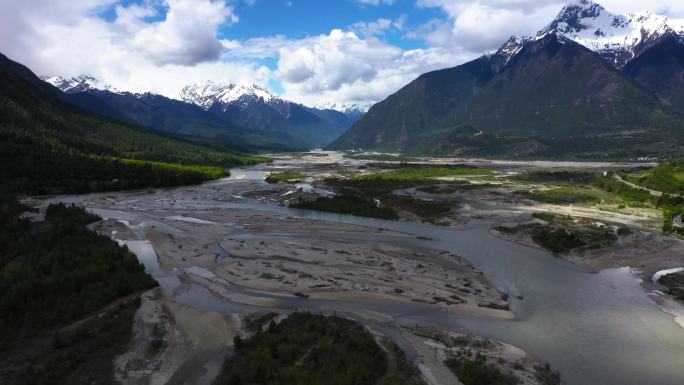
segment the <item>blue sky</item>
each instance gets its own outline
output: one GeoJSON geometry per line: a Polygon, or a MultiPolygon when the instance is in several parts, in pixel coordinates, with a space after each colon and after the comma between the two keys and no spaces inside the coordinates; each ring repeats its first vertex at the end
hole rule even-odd
{"type": "MultiPolygon", "coordinates": [[[[406,28],[416,28],[433,18],[438,18],[446,16],[440,8],[434,8],[416,7],[415,2],[407,0],[397,0],[392,5],[382,4],[378,6],[365,5],[352,0],[333,1],[295,0],[291,2],[276,0],[263,0],[250,6],[243,2],[237,4],[236,10],[240,16],[240,23],[222,28],[221,33],[231,37],[245,39],[259,36],[284,34],[291,38],[303,38],[311,35],[326,34],[333,29],[352,25],[359,22],[372,22],[382,18],[394,20],[405,17],[406,28]]],[[[405,49],[424,48],[426,44],[422,40],[405,38],[399,30],[389,31],[383,38],[390,43],[405,49]]]]}
{"type": "MultiPolygon", "coordinates": [[[[396,0],[389,4],[381,2],[377,5],[365,4],[356,0],[257,0],[255,1],[237,1],[231,2],[239,18],[239,22],[222,25],[217,32],[219,38],[245,40],[258,37],[284,35],[291,39],[301,39],[313,35],[328,34],[332,29],[349,27],[361,22],[371,23],[380,19],[402,20],[404,30],[416,29],[433,19],[442,19],[448,17],[442,8],[417,6],[414,0],[396,0]]],[[[385,32],[382,36],[378,36],[381,40],[406,50],[422,48],[427,48],[426,42],[418,38],[407,37],[405,33],[396,28],[385,32]]],[[[145,4],[145,0],[126,0],[113,3],[97,11],[97,15],[109,21],[116,20],[116,7],[145,4]]],[[[161,12],[144,19],[148,22],[158,22],[164,19],[167,6],[161,2],[157,7],[161,12]]],[[[270,67],[275,67],[276,63],[272,59],[263,62],[270,67]]]]}
{"type": "MultiPolygon", "coordinates": [[[[205,81],[246,82],[267,86],[289,99],[311,105],[330,104],[369,104],[381,100],[424,72],[458,65],[497,48],[512,35],[532,35],[552,20],[565,3],[579,0],[211,0],[0,0],[0,51],[44,76],[89,74],[121,90],[136,92],[151,91],[175,98],[186,84],[205,81]]],[[[606,0],[600,2],[609,12],[622,13],[649,10],[675,18],[684,18],[684,0],[606,0]]]]}

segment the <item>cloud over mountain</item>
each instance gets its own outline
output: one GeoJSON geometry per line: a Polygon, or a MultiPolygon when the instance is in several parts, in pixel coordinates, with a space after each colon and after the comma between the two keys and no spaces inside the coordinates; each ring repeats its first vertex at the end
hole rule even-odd
{"type": "MultiPolygon", "coordinates": [[[[413,1],[363,0],[335,3],[328,7],[350,7],[350,19],[342,24],[308,30],[297,17],[255,12],[260,7],[276,7],[274,3],[234,0],[42,0],[22,1],[0,0],[0,51],[26,64],[37,73],[49,76],[91,74],[119,89],[136,92],[151,91],[175,98],[186,83],[208,80],[221,81],[241,81],[274,87],[289,99],[309,104],[322,102],[364,104],[382,99],[422,73],[463,63],[495,48],[511,35],[530,35],[543,26],[563,5],[558,0],[417,0],[413,1]],[[285,21],[282,31],[268,32],[269,17],[285,21]],[[430,16],[420,20],[415,14],[425,13],[430,16]]],[[[684,16],[684,4],[677,0],[654,0],[647,6],[654,11],[677,17],[684,16]]],[[[610,0],[603,2],[607,8],[620,13],[639,10],[645,6],[636,1],[610,0]]],[[[285,8],[296,11],[308,6],[304,3],[294,1],[285,8]]]]}

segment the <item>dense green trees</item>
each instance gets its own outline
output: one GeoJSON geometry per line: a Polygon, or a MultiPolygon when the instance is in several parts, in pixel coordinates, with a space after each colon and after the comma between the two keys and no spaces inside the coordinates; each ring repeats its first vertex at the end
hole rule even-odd
{"type": "Polygon", "coordinates": [[[673,296],[678,300],[684,304],[684,272],[679,272],[662,276],[658,281],[658,283],[664,286],[668,289],[668,293],[673,296]]]}
{"type": "Polygon", "coordinates": [[[21,193],[43,194],[48,193],[77,193],[167,186],[196,183],[226,175],[228,167],[267,161],[265,158],[218,150],[116,122],[87,113],[61,100],[59,91],[39,79],[25,67],[8,59],[0,54],[0,157],[0,190],[21,193]]]}
{"type": "Polygon", "coordinates": [[[75,321],[123,296],[155,286],[156,282],[145,272],[135,255],[112,240],[87,229],[85,225],[99,218],[78,207],[52,204],[47,210],[45,221],[33,223],[19,215],[23,208],[13,200],[5,199],[0,204],[0,308],[0,347],[9,342],[15,337],[13,330],[38,329],[75,321]]]}
{"type": "Polygon", "coordinates": [[[536,243],[549,250],[555,253],[564,253],[583,246],[587,244],[571,231],[561,228],[541,227],[533,231],[532,238],[536,243]]]}
{"type": "Polygon", "coordinates": [[[444,363],[456,374],[460,382],[466,385],[515,385],[521,382],[511,374],[505,373],[501,371],[493,365],[487,363],[483,357],[478,355],[474,360],[453,358],[449,359],[444,363]]]}
{"type": "Polygon", "coordinates": [[[653,190],[671,194],[684,194],[684,159],[674,159],[663,163],[643,174],[632,179],[633,182],[653,190]]]}
{"type": "Polygon", "coordinates": [[[328,317],[306,313],[295,313],[279,323],[271,322],[264,331],[259,331],[248,340],[236,339],[236,348],[234,356],[225,362],[223,369],[215,382],[216,385],[319,385],[337,385],[410,384],[421,383],[410,370],[400,377],[389,369],[387,354],[376,342],[373,336],[360,325],[352,321],[336,317],[328,317]]]}
{"type": "Polygon", "coordinates": [[[391,208],[378,206],[372,199],[351,195],[337,195],[331,198],[325,197],[320,197],[313,201],[299,200],[290,204],[289,207],[302,209],[313,210],[343,214],[393,220],[399,218],[397,212],[391,208]]]}
{"type": "Polygon", "coordinates": [[[30,209],[8,196],[0,196],[0,383],[9,385],[44,384],[114,384],[113,358],[124,352],[131,338],[133,317],[140,303],[138,292],[157,286],[156,282],[146,273],[134,254],[107,237],[87,229],[86,225],[100,219],[80,208],[61,204],[48,206],[44,221],[34,222],[22,217],[22,213],[30,209]]]}
{"type": "Polygon", "coordinates": [[[84,155],[74,151],[62,152],[42,145],[30,137],[0,132],[0,175],[4,179],[0,189],[7,192],[36,194],[81,193],[154,187],[164,187],[187,184],[194,184],[224,176],[230,174],[227,170],[219,167],[185,166],[155,162],[122,159],[106,156],[84,155]]]}

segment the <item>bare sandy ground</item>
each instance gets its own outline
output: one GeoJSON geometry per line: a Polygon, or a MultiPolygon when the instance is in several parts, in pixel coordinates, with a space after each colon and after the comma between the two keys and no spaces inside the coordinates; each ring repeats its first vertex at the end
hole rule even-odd
{"type": "Polygon", "coordinates": [[[117,381],[125,385],[140,385],[144,384],[159,385],[167,384],[173,376],[179,377],[178,369],[186,362],[206,352],[213,352],[217,355],[227,347],[232,345],[234,336],[243,333],[241,316],[198,311],[188,306],[180,305],[170,301],[163,296],[160,289],[155,289],[142,295],[141,305],[136,314],[133,328],[134,334],[130,350],[115,360],[115,373],[117,381]]]}
{"type": "MultiPolygon", "coordinates": [[[[162,271],[179,272],[180,283],[200,285],[215,295],[238,303],[266,307],[277,307],[279,298],[298,296],[332,301],[328,311],[336,311],[335,301],[347,302],[418,303],[444,308],[461,314],[513,318],[512,312],[480,306],[494,304],[505,307],[506,302],[484,275],[459,256],[425,248],[402,247],[382,242],[358,240],[368,236],[381,236],[401,240],[416,236],[382,229],[290,217],[286,215],[249,209],[190,207],[188,200],[172,190],[150,197],[120,194],[89,197],[80,203],[92,208],[116,211],[110,217],[92,226],[102,234],[125,240],[147,239],[154,246],[162,271]],[[223,249],[229,254],[217,260],[223,249]]],[[[202,311],[176,303],[156,290],[145,295],[136,318],[130,351],[116,359],[117,378],[123,384],[177,384],[209,378],[219,369],[225,349],[230,348],[234,335],[244,333],[241,314],[227,315],[202,311]],[[157,349],[150,347],[161,343],[157,349]]],[[[392,317],[381,313],[371,314],[356,310],[361,319],[372,319],[392,323],[392,317]]]]}
{"type": "MultiPolygon", "coordinates": [[[[273,234],[284,234],[290,227],[280,221],[270,222],[262,217],[258,226],[248,227],[250,234],[249,238],[231,237],[216,238],[212,231],[203,228],[212,225],[190,224],[194,231],[182,235],[165,233],[156,228],[147,230],[146,235],[157,251],[161,267],[168,270],[175,269],[186,271],[195,282],[237,302],[270,306],[274,303],[261,297],[251,298],[243,293],[231,293],[229,287],[236,286],[256,292],[293,295],[318,299],[379,302],[416,302],[461,309],[470,313],[509,313],[479,307],[493,303],[505,306],[500,294],[483,275],[463,259],[450,253],[426,249],[413,249],[381,243],[310,238],[297,239],[296,234],[311,234],[304,225],[282,238],[273,238],[273,234]],[[229,253],[228,257],[217,260],[218,245],[229,253]]],[[[316,226],[316,233],[321,235],[367,233],[368,229],[350,225],[335,224],[335,226],[316,226]]],[[[511,314],[500,314],[507,318],[511,314]]]]}

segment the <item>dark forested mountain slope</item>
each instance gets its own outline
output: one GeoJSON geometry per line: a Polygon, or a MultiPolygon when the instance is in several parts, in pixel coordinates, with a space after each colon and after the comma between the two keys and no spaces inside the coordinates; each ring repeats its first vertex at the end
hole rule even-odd
{"type": "Polygon", "coordinates": [[[534,37],[513,37],[496,52],[454,68],[424,74],[393,95],[372,107],[368,113],[331,145],[331,149],[376,149],[430,154],[523,157],[565,157],[610,158],[660,157],[681,153],[684,124],[681,117],[684,104],[684,26],[652,13],[615,15],[590,0],[578,0],[564,7],[553,21],[534,37]]]}
{"type": "Polygon", "coordinates": [[[581,156],[594,158],[644,156],[667,152],[680,141],[682,124],[651,92],[630,79],[594,52],[556,33],[549,33],[541,37],[527,40],[517,49],[511,51],[509,43],[496,53],[454,68],[425,74],[370,110],[368,114],[330,146],[335,149],[376,148],[445,155],[532,157],[581,156]]]}
{"type": "Polygon", "coordinates": [[[181,93],[181,97],[185,102],[195,104],[225,121],[244,128],[249,132],[268,138],[276,138],[280,143],[287,144],[291,147],[310,148],[325,146],[337,137],[356,120],[341,112],[332,110],[322,110],[305,106],[285,100],[265,88],[250,84],[238,83],[205,82],[186,86],[181,93]]]}
{"type": "Polygon", "coordinates": [[[151,93],[137,94],[97,88],[81,83],[68,83],[60,78],[60,80],[48,79],[65,91],[62,95],[62,99],[83,109],[124,123],[131,124],[200,143],[211,143],[220,147],[242,151],[259,150],[281,150],[289,148],[283,138],[260,135],[238,126],[232,122],[192,104],[151,93]]]}
{"type": "Polygon", "coordinates": [[[506,68],[467,102],[438,124],[440,131],[449,133],[428,144],[431,151],[438,153],[454,153],[454,148],[461,147],[458,151],[480,155],[535,156],[562,156],[580,153],[593,157],[602,157],[607,155],[624,156],[623,151],[646,149],[649,144],[664,145],[672,138],[668,125],[679,123],[664,115],[655,97],[640,86],[626,78],[616,69],[589,50],[558,35],[550,34],[544,38],[528,43],[508,63],[506,68]]]}
{"type": "Polygon", "coordinates": [[[138,93],[122,92],[101,83],[91,76],[79,76],[70,78],[54,77],[45,80],[64,91],[64,100],[87,110],[116,120],[204,143],[209,142],[236,149],[269,150],[299,150],[327,145],[358,119],[358,113],[345,114],[339,111],[307,107],[284,100],[267,89],[255,85],[205,82],[186,86],[182,93],[182,101],[151,93],[138,93]]]}
{"type": "Polygon", "coordinates": [[[55,192],[79,192],[196,182],[221,175],[220,168],[261,160],[234,153],[222,152],[148,132],[142,129],[118,123],[84,112],[78,108],[61,100],[61,91],[39,79],[27,68],[0,54],[0,164],[0,176],[5,190],[40,193],[55,192]],[[215,166],[220,169],[209,169],[197,167],[201,165],[215,166]],[[139,161],[155,161],[155,165],[139,161]]]}
{"type": "Polygon", "coordinates": [[[496,74],[490,58],[486,56],[457,67],[424,74],[391,96],[375,105],[362,118],[331,145],[332,149],[367,148],[404,149],[417,137],[430,137],[432,129],[445,115],[467,101],[496,74]]]}
{"type": "Polygon", "coordinates": [[[681,37],[675,34],[669,34],[660,39],[640,55],[625,65],[623,71],[629,77],[654,93],[666,104],[671,106],[673,111],[684,113],[684,43],[681,37]]]}

